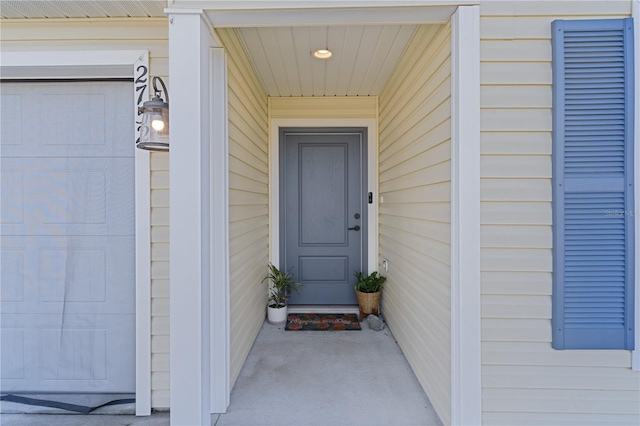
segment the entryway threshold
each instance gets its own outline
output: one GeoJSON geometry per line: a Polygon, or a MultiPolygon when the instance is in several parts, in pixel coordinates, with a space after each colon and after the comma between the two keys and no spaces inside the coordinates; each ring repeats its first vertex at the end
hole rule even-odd
{"type": "Polygon", "coordinates": [[[297,314],[306,313],[331,314],[332,313],[338,314],[359,313],[358,305],[312,305],[299,304],[295,305],[288,305],[288,312],[297,314]]]}

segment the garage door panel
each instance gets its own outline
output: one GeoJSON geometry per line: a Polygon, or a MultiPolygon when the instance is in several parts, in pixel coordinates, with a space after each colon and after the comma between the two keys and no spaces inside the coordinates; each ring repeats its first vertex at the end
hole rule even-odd
{"type": "Polygon", "coordinates": [[[134,387],[134,354],[129,348],[134,340],[134,315],[83,315],[66,313],[62,315],[42,315],[37,317],[29,316],[2,315],[1,339],[2,343],[2,392],[130,392],[134,387]]]}
{"type": "Polygon", "coordinates": [[[3,237],[0,262],[2,269],[2,313],[31,313],[54,314],[62,313],[131,314],[135,312],[135,296],[130,274],[134,267],[134,237],[98,237],[94,236],[76,237],[3,237]]]}
{"type": "Polygon", "coordinates": [[[25,290],[25,249],[20,247],[12,248],[5,248],[4,238],[0,250],[0,293],[2,302],[23,302],[25,290]]]}
{"type": "Polygon", "coordinates": [[[0,109],[2,129],[2,148],[4,157],[107,157],[130,156],[134,150],[133,128],[134,105],[132,99],[132,88],[130,84],[108,84],[100,86],[93,83],[81,83],[36,84],[30,83],[5,85],[0,100],[0,109]]]}
{"type": "Polygon", "coordinates": [[[25,332],[24,327],[20,326],[13,327],[3,326],[1,330],[0,341],[0,367],[3,381],[8,380],[20,381],[25,379],[25,332]]]}
{"type": "Polygon", "coordinates": [[[76,82],[1,83],[0,106],[0,132],[1,139],[0,178],[0,303],[0,386],[3,392],[70,393],[129,393],[135,391],[135,272],[134,119],[133,84],[129,82],[76,82]]]}
{"type": "Polygon", "coordinates": [[[24,187],[24,171],[19,169],[15,169],[2,162],[0,177],[0,198],[2,208],[0,214],[0,222],[3,226],[10,225],[24,225],[24,202],[25,198],[24,187]]]}
{"type": "Polygon", "coordinates": [[[18,93],[12,94],[6,94],[3,87],[3,93],[0,94],[0,135],[2,142],[3,155],[6,155],[6,151],[17,146],[22,145],[23,141],[22,126],[23,128],[22,118],[23,114],[22,109],[22,103],[23,95],[18,93]]]}
{"type": "Polygon", "coordinates": [[[3,158],[1,162],[3,172],[1,185],[3,201],[2,214],[2,235],[134,235],[134,158],[3,158]]]}

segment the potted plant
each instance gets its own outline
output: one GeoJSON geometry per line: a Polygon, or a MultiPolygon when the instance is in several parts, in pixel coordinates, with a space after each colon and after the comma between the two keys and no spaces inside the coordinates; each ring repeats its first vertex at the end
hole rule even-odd
{"type": "Polygon", "coordinates": [[[271,324],[282,324],[286,322],[287,316],[287,302],[291,290],[295,290],[299,295],[298,288],[304,284],[292,280],[293,275],[292,271],[293,267],[285,272],[281,271],[274,265],[270,263],[268,266],[269,270],[268,275],[261,281],[270,280],[271,284],[269,291],[268,306],[268,322],[271,324]]]}
{"type": "Polygon", "coordinates": [[[357,297],[359,305],[359,318],[361,322],[365,316],[370,314],[379,315],[379,309],[382,286],[386,280],[386,277],[380,275],[375,271],[368,275],[360,271],[355,273],[357,280],[355,287],[357,297]]]}

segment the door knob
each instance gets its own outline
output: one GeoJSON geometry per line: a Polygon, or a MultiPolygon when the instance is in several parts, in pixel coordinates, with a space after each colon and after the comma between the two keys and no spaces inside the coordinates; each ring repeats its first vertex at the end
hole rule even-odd
{"type": "Polygon", "coordinates": [[[358,225],[355,226],[347,229],[350,230],[358,231],[360,230],[360,226],[358,225]]]}

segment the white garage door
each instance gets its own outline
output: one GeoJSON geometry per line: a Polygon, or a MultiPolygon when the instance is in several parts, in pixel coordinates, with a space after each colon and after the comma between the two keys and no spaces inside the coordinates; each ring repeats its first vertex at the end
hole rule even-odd
{"type": "Polygon", "coordinates": [[[1,392],[21,392],[102,393],[134,391],[134,197],[133,88],[130,82],[99,82],[1,83],[1,203],[0,207],[1,237],[1,392]]]}

